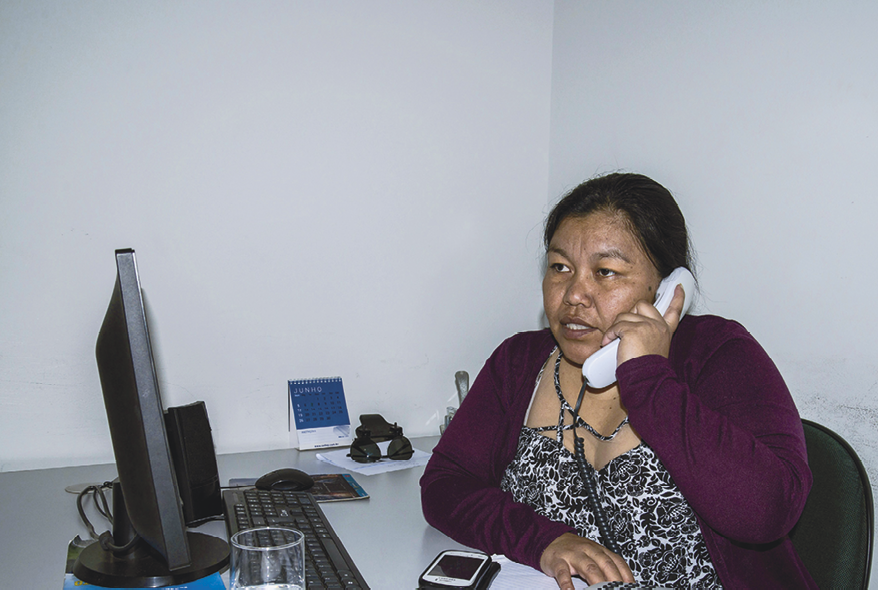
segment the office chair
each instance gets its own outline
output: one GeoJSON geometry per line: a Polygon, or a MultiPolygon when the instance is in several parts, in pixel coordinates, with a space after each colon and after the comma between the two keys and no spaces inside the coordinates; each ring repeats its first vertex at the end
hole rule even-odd
{"type": "Polygon", "coordinates": [[[825,426],[803,419],[809,463],[813,476],[813,485],[800,519],[790,534],[793,545],[820,589],[868,589],[871,568],[874,509],[872,491],[868,476],[857,454],[843,438],[825,426]]]}

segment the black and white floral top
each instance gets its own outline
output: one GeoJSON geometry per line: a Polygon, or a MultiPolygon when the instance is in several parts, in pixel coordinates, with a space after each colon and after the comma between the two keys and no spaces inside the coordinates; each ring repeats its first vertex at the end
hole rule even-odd
{"type": "MultiPolygon", "coordinates": [[[[622,557],[629,566],[638,582],[675,588],[712,589],[721,587],[694,513],[651,448],[642,441],[637,447],[615,458],[598,472],[586,464],[596,480],[597,494],[603,506],[622,557]]],[[[600,541],[600,535],[588,502],[583,480],[575,458],[560,441],[550,438],[531,428],[522,427],[516,456],[507,468],[501,482],[501,489],[511,493],[515,501],[532,506],[539,514],[574,527],[582,537],[600,541]]]]}

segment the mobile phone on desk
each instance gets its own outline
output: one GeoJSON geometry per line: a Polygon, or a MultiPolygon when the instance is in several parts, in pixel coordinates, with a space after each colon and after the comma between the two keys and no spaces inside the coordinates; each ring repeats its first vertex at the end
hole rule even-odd
{"type": "Polygon", "coordinates": [[[492,561],[491,557],[483,553],[477,552],[454,550],[450,550],[441,552],[419,577],[419,590],[485,590],[500,568],[499,564],[492,561]]]}

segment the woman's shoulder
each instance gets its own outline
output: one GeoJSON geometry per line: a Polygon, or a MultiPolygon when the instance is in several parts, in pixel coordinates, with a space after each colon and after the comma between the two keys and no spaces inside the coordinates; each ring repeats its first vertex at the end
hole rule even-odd
{"type": "Polygon", "coordinates": [[[711,334],[721,337],[731,337],[750,336],[745,327],[736,321],[714,315],[687,315],[682,319],[678,328],[678,332],[682,333],[711,334]]]}
{"type": "Polygon", "coordinates": [[[549,329],[541,329],[516,333],[505,340],[495,349],[488,361],[489,364],[498,365],[514,364],[520,367],[526,366],[531,361],[542,364],[555,347],[555,341],[549,329]]]}
{"type": "Polygon", "coordinates": [[[672,355],[675,351],[690,359],[693,355],[705,358],[710,356],[717,350],[733,342],[743,344],[748,347],[754,346],[761,350],[759,344],[746,328],[736,321],[713,315],[687,315],[681,321],[675,333],[672,342],[672,355]]]}
{"type": "Polygon", "coordinates": [[[746,328],[734,320],[730,320],[716,315],[687,315],[680,322],[680,324],[677,328],[677,333],[703,337],[708,335],[718,339],[727,338],[752,338],[746,328]]]}
{"type": "Polygon", "coordinates": [[[545,329],[519,332],[509,337],[499,345],[494,353],[511,354],[516,356],[533,353],[542,354],[544,350],[546,355],[555,347],[555,342],[550,330],[546,327],[545,329]]]}

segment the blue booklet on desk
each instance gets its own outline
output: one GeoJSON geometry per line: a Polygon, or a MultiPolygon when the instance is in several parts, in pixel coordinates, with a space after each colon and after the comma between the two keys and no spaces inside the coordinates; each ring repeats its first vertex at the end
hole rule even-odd
{"type": "MultiPolygon", "coordinates": [[[[166,590],[226,590],[226,586],[219,573],[214,573],[204,578],[181,585],[162,587],[166,590]]],[[[71,572],[65,575],[63,590],[76,590],[86,588],[93,588],[96,590],[124,590],[120,589],[94,586],[78,579],[71,572]]]]}
{"type": "MultiPolygon", "coordinates": [[[[67,561],[63,586],[63,590],[78,590],[86,588],[93,588],[97,590],[107,590],[108,587],[91,585],[78,579],[72,572],[75,561],[84,548],[93,541],[84,541],[78,536],[68,544],[67,561]]],[[[226,590],[226,586],[223,581],[220,573],[214,573],[206,577],[179,585],[162,587],[168,590],[226,590]]],[[[109,590],[123,590],[110,587],[109,590]]]]}
{"type": "Polygon", "coordinates": [[[352,441],[350,420],[347,409],[341,376],[331,378],[288,380],[288,390],[291,440],[294,431],[296,435],[299,449],[304,450],[350,445],[352,441]]]}

